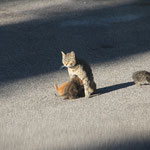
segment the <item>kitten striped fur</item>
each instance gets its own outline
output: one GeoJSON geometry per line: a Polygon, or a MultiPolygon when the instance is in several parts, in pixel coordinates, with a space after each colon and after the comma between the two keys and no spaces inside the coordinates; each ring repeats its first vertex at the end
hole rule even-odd
{"type": "Polygon", "coordinates": [[[134,72],[132,76],[132,78],[136,85],[138,86],[146,84],[150,84],[150,72],[143,70],[135,72],[134,72]]]}
{"type": "Polygon", "coordinates": [[[95,84],[93,74],[91,68],[84,60],[78,59],[76,57],[74,51],[71,52],[66,54],[64,52],[60,52],[62,53],[62,62],[64,66],[68,68],[68,72],[71,79],[75,76],[77,76],[82,80],[84,87],[85,98],[86,97],[90,97],[90,96],[96,89],[96,82],[95,84]]]}

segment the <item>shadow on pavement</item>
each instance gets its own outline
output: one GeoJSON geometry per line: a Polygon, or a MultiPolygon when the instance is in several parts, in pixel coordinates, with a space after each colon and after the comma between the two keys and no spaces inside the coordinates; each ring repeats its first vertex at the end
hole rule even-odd
{"type": "MultiPolygon", "coordinates": [[[[149,29],[150,20],[147,16],[149,11],[148,7],[136,5],[137,1],[135,3],[103,8],[96,8],[92,10],[77,11],[66,13],[62,13],[62,12],[54,17],[49,16],[48,18],[44,18],[44,14],[42,19],[33,20],[20,23],[13,24],[0,26],[0,40],[1,38],[0,47],[0,83],[4,83],[41,74],[53,72],[58,70],[61,65],[61,55],[60,51],[63,50],[66,52],[74,50],[78,56],[84,59],[91,64],[101,64],[107,62],[116,60],[120,60],[126,57],[136,54],[144,53],[149,51],[150,45],[150,27],[149,29]],[[115,18],[114,16],[118,16],[118,14],[125,17],[126,22],[119,18],[115,18]],[[143,15],[143,17],[139,16],[143,15]]],[[[113,86],[112,88],[108,88],[100,89],[104,92],[113,90],[113,86]]],[[[114,89],[118,87],[115,86],[114,89]]]]}
{"type": "Polygon", "coordinates": [[[79,150],[149,150],[150,148],[150,138],[144,139],[140,138],[142,139],[139,138],[138,140],[134,139],[135,140],[130,140],[129,138],[129,140],[118,142],[120,141],[114,141],[112,145],[112,142],[111,144],[109,143],[105,145],[101,146],[92,146],[94,147],[87,149],[89,148],[82,148],[79,150]]]}
{"type": "Polygon", "coordinates": [[[136,83],[132,82],[127,82],[119,84],[118,84],[106,87],[97,89],[95,93],[97,95],[105,94],[110,92],[124,88],[126,88],[130,86],[132,86],[136,83]]]}

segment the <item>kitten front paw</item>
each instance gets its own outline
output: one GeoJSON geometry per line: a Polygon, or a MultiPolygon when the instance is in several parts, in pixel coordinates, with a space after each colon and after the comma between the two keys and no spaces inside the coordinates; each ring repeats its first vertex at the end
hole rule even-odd
{"type": "Polygon", "coordinates": [[[90,98],[90,94],[88,94],[84,96],[86,97],[84,98],[90,98]]]}

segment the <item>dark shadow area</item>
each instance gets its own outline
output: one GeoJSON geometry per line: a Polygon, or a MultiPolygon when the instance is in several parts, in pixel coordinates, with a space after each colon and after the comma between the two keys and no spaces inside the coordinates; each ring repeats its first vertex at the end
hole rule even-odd
{"type": "Polygon", "coordinates": [[[102,88],[97,89],[95,93],[97,95],[99,95],[111,92],[117,90],[129,87],[130,86],[132,86],[136,83],[132,82],[125,82],[127,83],[123,83],[110,86],[102,88]]]}
{"type": "MultiPolygon", "coordinates": [[[[41,14],[41,16],[43,15],[42,19],[33,20],[20,23],[0,26],[0,82],[3,83],[46,73],[50,73],[59,69],[61,65],[61,55],[60,51],[68,52],[74,50],[78,56],[84,59],[91,64],[99,63],[100,64],[111,61],[120,60],[125,57],[150,51],[150,30],[149,26],[150,24],[150,20],[148,15],[150,11],[149,7],[145,7],[137,4],[141,0],[139,0],[134,3],[115,6],[113,7],[97,8],[89,10],[69,12],[61,12],[54,16],[49,15],[49,17],[44,18],[44,14],[50,8],[45,8],[41,14]],[[133,15],[134,14],[140,18],[123,21],[118,22],[117,23],[118,19],[112,19],[112,17],[133,15]],[[141,18],[138,15],[139,13],[143,15],[141,18]],[[111,17],[112,21],[109,21],[111,17]],[[71,20],[71,24],[69,23],[71,20]]],[[[105,93],[127,85],[128,84],[101,89],[103,93],[105,93]]]]}
{"type": "Polygon", "coordinates": [[[0,0],[0,5],[8,3],[10,4],[11,3],[16,3],[20,1],[29,1],[27,0],[0,0]]]}
{"type": "MultiPolygon", "coordinates": [[[[109,143],[102,146],[94,146],[91,148],[82,148],[79,150],[150,150],[150,138],[144,139],[140,138],[142,139],[139,139],[135,140],[137,139],[123,141],[119,142],[120,141],[114,141],[114,143],[109,143]]],[[[72,148],[71,150],[73,150],[72,148]]]]}

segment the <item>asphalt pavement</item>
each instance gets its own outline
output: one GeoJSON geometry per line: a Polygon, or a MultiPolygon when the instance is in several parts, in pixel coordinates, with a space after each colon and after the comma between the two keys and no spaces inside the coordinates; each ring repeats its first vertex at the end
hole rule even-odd
{"type": "Polygon", "coordinates": [[[150,2],[143,0],[105,0],[44,0],[46,1],[38,0],[6,0],[8,1],[0,0],[0,150],[150,150],[150,85],[138,87],[132,82],[132,73],[139,70],[145,70],[150,71],[150,2]],[[54,87],[55,82],[59,85],[70,79],[66,69],[60,70],[61,63],[61,51],[68,52],[74,50],[78,57],[86,60],[91,66],[97,86],[97,94],[90,98],[81,98],[73,100],[63,100],[63,98],[55,96],[56,91],[54,87]]]}

